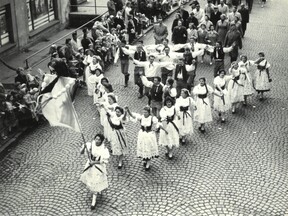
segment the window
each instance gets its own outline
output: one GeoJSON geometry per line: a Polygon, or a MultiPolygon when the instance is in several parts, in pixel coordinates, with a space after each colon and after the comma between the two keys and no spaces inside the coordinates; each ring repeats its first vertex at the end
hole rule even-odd
{"type": "Polygon", "coordinates": [[[9,22],[9,18],[8,14],[7,7],[3,6],[5,7],[0,7],[0,47],[9,43],[10,43],[10,39],[9,22]]]}
{"type": "Polygon", "coordinates": [[[26,0],[28,17],[29,31],[32,31],[37,29],[54,20],[57,18],[55,14],[55,5],[54,0],[26,0]]]}

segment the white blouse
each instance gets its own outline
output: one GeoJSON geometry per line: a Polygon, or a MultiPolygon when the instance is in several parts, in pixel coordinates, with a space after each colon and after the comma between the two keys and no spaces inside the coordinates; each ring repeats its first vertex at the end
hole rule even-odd
{"type": "Polygon", "coordinates": [[[195,102],[192,97],[188,97],[184,99],[183,97],[180,97],[176,99],[176,103],[175,105],[177,110],[181,110],[180,109],[181,106],[185,107],[189,107],[191,105],[195,106],[196,105],[195,102]]]}
{"type": "Polygon", "coordinates": [[[178,116],[179,116],[179,112],[177,111],[175,106],[173,106],[169,108],[166,106],[165,106],[160,110],[160,114],[159,112],[161,118],[161,122],[162,121],[166,120],[167,117],[170,117],[174,115],[174,114],[178,116]]]}

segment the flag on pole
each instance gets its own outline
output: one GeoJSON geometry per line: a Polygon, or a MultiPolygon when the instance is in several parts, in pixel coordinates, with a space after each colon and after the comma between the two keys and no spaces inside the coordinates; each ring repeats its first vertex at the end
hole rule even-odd
{"type": "Polygon", "coordinates": [[[71,95],[73,94],[74,86],[76,81],[74,78],[66,77],[58,77],[55,75],[46,74],[44,80],[42,87],[44,91],[38,98],[38,105],[41,109],[44,116],[49,122],[51,126],[56,126],[65,127],[73,130],[77,132],[81,132],[77,114],[75,110],[74,106],[72,102],[71,95]],[[49,87],[47,92],[45,86],[49,87]]]}

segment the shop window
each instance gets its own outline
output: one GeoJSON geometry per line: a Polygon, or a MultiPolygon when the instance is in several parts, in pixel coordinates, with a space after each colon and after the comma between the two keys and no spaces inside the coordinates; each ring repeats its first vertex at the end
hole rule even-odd
{"type": "Polygon", "coordinates": [[[26,0],[27,5],[28,21],[29,27],[29,31],[32,31],[37,29],[54,20],[57,19],[56,9],[55,0],[26,0]]]}
{"type": "Polygon", "coordinates": [[[9,11],[6,9],[10,8],[7,6],[3,6],[5,7],[0,7],[0,47],[1,47],[11,42],[10,41],[11,34],[9,30],[10,24],[9,25],[10,21],[9,11]]]}

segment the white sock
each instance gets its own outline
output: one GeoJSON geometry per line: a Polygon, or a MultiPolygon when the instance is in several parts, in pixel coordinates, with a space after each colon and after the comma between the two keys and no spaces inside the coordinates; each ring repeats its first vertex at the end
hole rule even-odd
{"type": "Polygon", "coordinates": [[[96,204],[97,195],[95,194],[93,194],[92,201],[91,205],[93,206],[97,205],[96,204]]]}

